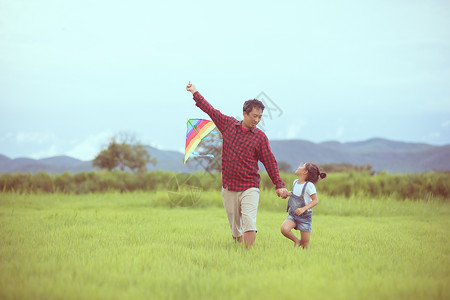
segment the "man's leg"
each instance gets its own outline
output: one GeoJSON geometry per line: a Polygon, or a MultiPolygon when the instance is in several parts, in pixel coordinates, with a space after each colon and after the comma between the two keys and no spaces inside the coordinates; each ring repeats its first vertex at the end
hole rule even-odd
{"type": "Polygon", "coordinates": [[[247,249],[249,249],[253,244],[255,240],[256,236],[256,231],[248,231],[243,234],[244,239],[244,242],[247,249]]]}
{"type": "Polygon", "coordinates": [[[223,203],[227,216],[229,223],[232,236],[234,241],[240,243],[243,239],[242,231],[242,227],[240,215],[240,207],[238,199],[238,192],[229,191],[226,189],[222,188],[223,203]]]}
{"type": "Polygon", "coordinates": [[[256,222],[257,210],[259,202],[259,192],[260,192],[258,188],[251,188],[241,193],[241,206],[242,224],[244,232],[244,242],[247,249],[251,248],[255,241],[257,229],[256,226],[256,222]]]}
{"type": "Polygon", "coordinates": [[[237,243],[241,243],[243,239],[243,236],[239,236],[239,237],[232,236],[232,237],[236,244],[237,243]]]}

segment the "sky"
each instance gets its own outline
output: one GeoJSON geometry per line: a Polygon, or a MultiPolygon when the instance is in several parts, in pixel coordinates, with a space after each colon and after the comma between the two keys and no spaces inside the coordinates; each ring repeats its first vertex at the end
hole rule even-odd
{"type": "Polygon", "coordinates": [[[260,125],[270,140],[300,139],[318,143],[328,141],[352,142],[378,138],[436,145],[450,145],[450,2],[445,0],[289,1],[217,1],[81,0],[0,0],[0,153],[11,158],[28,157],[37,159],[60,155],[67,155],[84,160],[91,160],[107,145],[110,138],[119,133],[131,134],[143,144],[166,150],[184,151],[187,118],[210,118],[196,106],[185,85],[190,81],[207,100],[224,114],[242,119],[242,106],[245,100],[258,97],[267,105],[260,125]]]}

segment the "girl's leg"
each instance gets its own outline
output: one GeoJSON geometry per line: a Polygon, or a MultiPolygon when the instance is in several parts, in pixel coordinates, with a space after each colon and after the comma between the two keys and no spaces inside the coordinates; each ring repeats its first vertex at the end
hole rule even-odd
{"type": "Polygon", "coordinates": [[[309,249],[309,244],[311,232],[305,232],[301,231],[301,236],[300,245],[301,245],[303,249],[309,249]]]}
{"type": "Polygon", "coordinates": [[[295,243],[294,247],[299,247],[300,245],[300,241],[295,235],[292,231],[296,226],[295,222],[291,221],[293,220],[286,219],[283,223],[281,227],[281,233],[286,237],[291,240],[295,243]]]}

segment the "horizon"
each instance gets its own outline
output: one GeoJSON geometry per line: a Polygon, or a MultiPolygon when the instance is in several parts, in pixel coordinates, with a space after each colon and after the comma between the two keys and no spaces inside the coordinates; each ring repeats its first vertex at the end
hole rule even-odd
{"type": "MultiPolygon", "coordinates": [[[[431,144],[427,143],[415,142],[392,140],[384,138],[377,137],[373,137],[365,140],[357,141],[339,142],[341,141],[332,140],[320,142],[315,142],[303,139],[286,139],[282,140],[276,139],[269,140],[269,142],[274,141],[300,141],[312,143],[318,145],[326,143],[334,143],[345,144],[362,143],[369,142],[375,140],[380,140],[388,142],[407,144],[426,145],[440,147],[450,146],[450,144],[436,145],[431,144]]],[[[4,156],[12,160],[19,159],[24,159],[41,160],[59,157],[66,157],[75,159],[84,162],[88,162],[92,161],[95,157],[91,159],[83,159],[69,155],[65,154],[54,155],[46,157],[17,156],[10,156],[0,152],[0,155],[4,156]]],[[[162,149],[154,146],[143,144],[144,147],[148,147],[153,148],[159,151],[171,151],[179,153],[184,155],[184,149],[180,150],[166,149],[162,149]]],[[[101,148],[97,154],[102,150],[101,148]]]]}

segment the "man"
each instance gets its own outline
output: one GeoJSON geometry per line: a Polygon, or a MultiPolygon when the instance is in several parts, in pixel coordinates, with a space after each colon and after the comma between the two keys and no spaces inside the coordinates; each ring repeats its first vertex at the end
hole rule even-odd
{"type": "Polygon", "coordinates": [[[264,108],[263,103],[256,99],[245,101],[243,109],[243,120],[239,121],[232,117],[223,114],[208,103],[196,89],[194,85],[189,82],[186,89],[193,94],[193,98],[199,108],[209,115],[223,136],[222,157],[222,191],[223,201],[229,222],[232,235],[235,242],[244,242],[247,249],[253,245],[256,237],[256,217],[259,200],[259,187],[260,179],[258,161],[263,163],[272,181],[276,187],[277,196],[284,198],[288,197],[289,193],[279,175],[277,162],[271,151],[267,137],[256,125],[260,122],[264,108]]]}

